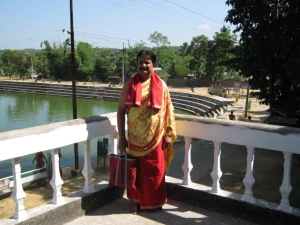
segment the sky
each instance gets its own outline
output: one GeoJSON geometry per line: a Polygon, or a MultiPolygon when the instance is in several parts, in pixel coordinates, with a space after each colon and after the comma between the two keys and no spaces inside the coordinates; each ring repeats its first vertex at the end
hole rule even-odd
{"type": "MultiPolygon", "coordinates": [[[[171,46],[180,46],[185,42],[190,43],[195,36],[206,35],[211,41],[216,32],[220,32],[220,28],[224,25],[230,28],[232,32],[234,27],[223,21],[230,7],[225,4],[225,0],[73,0],[73,24],[75,36],[75,43],[82,41],[87,42],[94,47],[105,48],[119,48],[132,46],[143,41],[149,47],[156,46],[149,39],[150,35],[156,31],[167,37],[171,46]]],[[[55,43],[60,44],[71,36],[66,32],[70,30],[70,0],[0,0],[0,50],[7,49],[24,49],[29,48],[36,49],[40,49],[40,43],[47,39],[51,44],[55,43]]]]}

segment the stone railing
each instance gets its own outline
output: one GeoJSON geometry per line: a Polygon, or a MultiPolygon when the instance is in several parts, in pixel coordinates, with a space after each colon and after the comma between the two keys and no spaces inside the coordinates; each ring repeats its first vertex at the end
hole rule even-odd
{"type": "MultiPolygon", "coordinates": [[[[248,154],[247,159],[247,169],[245,177],[243,181],[245,188],[245,192],[240,200],[256,205],[256,200],[252,195],[252,188],[255,181],[253,175],[253,168],[255,148],[262,148],[282,152],[284,156],[284,173],[282,183],[280,190],[282,198],[280,203],[277,207],[278,210],[290,213],[297,209],[292,208],[289,203],[289,195],[292,189],[290,182],[291,160],[292,153],[300,154],[300,129],[276,126],[247,123],[221,120],[176,114],[176,118],[177,134],[184,137],[185,143],[185,158],[182,167],[184,174],[181,184],[189,186],[192,185],[190,174],[193,167],[191,160],[191,152],[192,138],[211,140],[214,144],[214,157],[213,168],[211,175],[213,182],[209,192],[213,194],[217,194],[221,192],[219,181],[222,175],[220,164],[221,145],[223,142],[246,146],[248,154]]],[[[91,165],[90,148],[90,140],[105,135],[111,135],[111,140],[112,152],[117,154],[117,141],[118,137],[116,113],[108,114],[81,119],[72,120],[24,129],[11,131],[0,133],[0,161],[11,159],[15,185],[12,195],[16,205],[14,218],[19,221],[26,220],[28,215],[24,207],[24,200],[26,196],[21,183],[21,157],[27,155],[41,151],[51,150],[53,169],[52,179],[50,183],[53,189],[53,198],[51,202],[57,206],[64,204],[64,199],[61,192],[61,188],[64,183],[60,176],[59,169],[59,163],[58,148],[75,143],[84,142],[84,164],[82,172],[85,179],[83,186],[83,192],[90,193],[94,191],[94,185],[92,182],[92,176],[94,172],[91,165]]]]}

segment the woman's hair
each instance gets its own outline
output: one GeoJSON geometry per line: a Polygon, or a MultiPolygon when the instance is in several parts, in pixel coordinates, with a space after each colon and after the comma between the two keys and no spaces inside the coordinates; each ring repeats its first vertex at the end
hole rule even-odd
{"type": "Polygon", "coordinates": [[[151,59],[153,64],[157,63],[156,62],[156,55],[150,50],[141,50],[137,55],[137,60],[138,62],[138,58],[142,55],[145,54],[149,56],[151,59]]]}

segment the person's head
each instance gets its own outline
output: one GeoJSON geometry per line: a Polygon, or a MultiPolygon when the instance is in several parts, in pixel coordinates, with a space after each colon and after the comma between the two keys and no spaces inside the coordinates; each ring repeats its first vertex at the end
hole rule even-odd
{"type": "Polygon", "coordinates": [[[248,116],[248,120],[251,120],[251,116],[248,116]]]}
{"type": "Polygon", "coordinates": [[[231,111],[231,114],[233,114],[233,111],[231,111]]]}
{"type": "Polygon", "coordinates": [[[146,79],[149,78],[153,71],[155,66],[156,61],[156,57],[154,53],[150,50],[141,50],[137,55],[137,71],[138,73],[141,77],[146,79]]]}

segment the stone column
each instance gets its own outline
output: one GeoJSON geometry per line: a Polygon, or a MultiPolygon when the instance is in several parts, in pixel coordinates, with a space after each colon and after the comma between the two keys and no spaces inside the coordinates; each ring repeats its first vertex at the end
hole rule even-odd
{"type": "Polygon", "coordinates": [[[19,221],[22,221],[28,218],[27,212],[25,210],[24,204],[24,200],[26,196],[26,194],[23,189],[22,185],[21,176],[21,169],[20,162],[21,158],[19,157],[17,158],[15,158],[11,159],[13,176],[14,178],[14,188],[11,196],[13,199],[16,205],[15,209],[15,213],[13,217],[19,221]]]}
{"type": "Polygon", "coordinates": [[[243,180],[243,182],[245,186],[245,190],[244,194],[242,198],[243,201],[252,202],[254,202],[254,199],[252,195],[252,187],[255,182],[255,180],[253,176],[253,172],[254,154],[255,150],[254,147],[251,147],[247,146],[247,169],[245,177],[243,180]]]}
{"type": "Polygon", "coordinates": [[[191,162],[191,139],[192,138],[184,136],[185,142],[185,154],[184,163],[182,167],[184,174],[184,175],[182,183],[184,185],[188,185],[192,183],[190,173],[193,167],[193,166],[191,162]]]}
{"type": "Polygon", "coordinates": [[[293,209],[290,207],[289,200],[289,196],[292,189],[291,185],[290,184],[290,177],[291,163],[291,159],[292,153],[288,152],[283,152],[284,156],[284,169],[283,180],[280,190],[282,197],[280,205],[278,207],[279,210],[290,212],[293,209]]]}
{"type": "Polygon", "coordinates": [[[52,161],[52,178],[50,182],[51,187],[52,185],[53,193],[53,198],[51,202],[56,205],[60,205],[64,204],[64,200],[62,196],[61,189],[62,186],[64,182],[63,181],[61,178],[59,170],[59,149],[53,149],[52,151],[51,149],[52,161]]]}
{"type": "Polygon", "coordinates": [[[219,181],[222,175],[222,171],[221,171],[220,167],[221,147],[221,143],[216,141],[214,141],[214,162],[213,171],[211,172],[211,176],[213,180],[213,182],[211,192],[214,193],[218,193],[220,190],[220,185],[219,181]]]}
{"type": "Polygon", "coordinates": [[[94,187],[92,183],[92,176],[94,172],[91,165],[90,148],[90,140],[86,140],[83,144],[84,144],[84,167],[82,171],[82,173],[85,179],[84,183],[83,192],[88,193],[94,192],[95,191],[94,187]]]}

